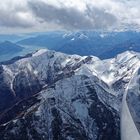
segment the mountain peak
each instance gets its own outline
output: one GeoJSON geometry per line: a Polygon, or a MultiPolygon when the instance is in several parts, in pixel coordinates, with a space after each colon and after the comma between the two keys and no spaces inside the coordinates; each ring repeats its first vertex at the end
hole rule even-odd
{"type": "Polygon", "coordinates": [[[35,53],[34,52],[32,56],[35,57],[35,56],[39,56],[47,52],[49,50],[45,49],[39,49],[41,50],[37,50],[35,53]]]}

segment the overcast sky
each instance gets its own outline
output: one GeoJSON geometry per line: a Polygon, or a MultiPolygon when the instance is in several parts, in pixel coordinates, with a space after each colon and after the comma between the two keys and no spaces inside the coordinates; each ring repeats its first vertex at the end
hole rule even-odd
{"type": "Polygon", "coordinates": [[[115,29],[123,29],[127,28],[131,29],[136,28],[140,28],[140,0],[2,0],[0,6],[0,33],[5,33],[28,32],[39,32],[51,30],[95,30],[97,29],[102,30],[106,29],[110,30],[115,29]]]}

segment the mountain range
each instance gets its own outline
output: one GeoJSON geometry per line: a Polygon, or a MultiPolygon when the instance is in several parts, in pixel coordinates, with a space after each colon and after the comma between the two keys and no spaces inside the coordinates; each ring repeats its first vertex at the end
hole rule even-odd
{"type": "Polygon", "coordinates": [[[83,56],[93,55],[98,57],[101,59],[107,59],[115,57],[115,56],[128,50],[133,51],[140,52],[140,33],[138,32],[131,31],[123,32],[109,32],[83,31],[71,32],[61,31],[56,31],[54,32],[40,33],[24,34],[20,36],[21,35],[13,35],[14,40],[13,38],[13,41],[11,35],[0,35],[0,40],[3,40],[0,44],[0,62],[11,59],[12,58],[18,56],[23,56],[28,53],[34,52],[36,50],[46,48],[48,49],[57,51],[68,54],[75,54],[83,56]],[[11,41],[4,41],[4,38],[5,39],[9,39],[11,41]]]}
{"type": "MultiPolygon", "coordinates": [[[[4,140],[31,140],[88,140],[120,140],[121,133],[120,132],[120,114],[126,115],[126,112],[121,112],[122,104],[122,100],[126,91],[127,95],[126,101],[132,114],[133,120],[136,125],[137,129],[139,129],[140,115],[139,106],[140,86],[139,82],[140,68],[140,54],[133,51],[127,51],[118,55],[114,58],[105,60],[102,60],[97,57],[91,55],[89,56],[69,55],[59,52],[52,51],[45,49],[41,49],[24,57],[1,63],[0,68],[0,137],[4,140]]],[[[123,126],[126,126],[125,122],[123,126]]]]}
{"type": "Polygon", "coordinates": [[[5,42],[0,43],[0,55],[12,54],[17,53],[23,50],[23,47],[20,46],[9,41],[5,41],[5,42]]]}
{"type": "Polygon", "coordinates": [[[17,44],[22,45],[40,46],[45,47],[52,50],[58,51],[69,54],[76,54],[84,56],[91,55],[97,56],[98,57],[102,59],[106,59],[115,57],[116,55],[124,52],[128,50],[130,50],[140,52],[140,45],[139,47],[140,41],[140,33],[138,32],[131,31],[121,32],[105,32],[87,31],[79,31],[75,32],[49,32],[45,34],[39,35],[33,37],[27,38],[17,42],[17,44]]]}

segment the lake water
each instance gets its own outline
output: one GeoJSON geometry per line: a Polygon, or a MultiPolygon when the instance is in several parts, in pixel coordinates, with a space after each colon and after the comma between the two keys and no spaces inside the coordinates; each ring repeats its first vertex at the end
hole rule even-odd
{"type": "Polygon", "coordinates": [[[13,54],[14,53],[10,54],[12,53],[9,53],[5,55],[1,55],[0,58],[0,62],[4,61],[9,60],[17,56],[23,56],[29,53],[36,52],[34,51],[38,50],[42,48],[46,48],[45,47],[39,46],[23,46],[23,45],[21,46],[25,48],[21,51],[21,52],[13,54]]]}

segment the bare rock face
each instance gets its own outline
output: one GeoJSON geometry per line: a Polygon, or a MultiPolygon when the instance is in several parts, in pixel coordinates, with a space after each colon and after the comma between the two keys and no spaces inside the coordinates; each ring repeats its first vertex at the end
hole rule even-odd
{"type": "MultiPolygon", "coordinates": [[[[87,139],[88,140],[92,139],[111,140],[112,138],[118,140],[120,136],[119,133],[119,117],[117,111],[110,106],[106,107],[107,103],[106,101],[106,105],[99,100],[96,89],[94,81],[93,80],[91,84],[90,78],[83,76],[73,76],[73,77],[56,82],[54,86],[48,88],[40,92],[39,96],[33,97],[39,102],[35,102],[30,108],[29,105],[31,104],[25,104],[25,102],[29,102],[31,99],[26,100],[22,103],[21,103],[16,107],[20,107],[23,103],[28,106],[22,110],[23,115],[18,117],[15,121],[11,121],[8,125],[1,127],[2,131],[1,132],[1,136],[6,140],[10,138],[19,139],[26,139],[30,138],[35,139],[39,138],[40,139],[49,139],[56,140],[69,139],[73,139],[77,140],[79,139],[83,140],[87,139]]],[[[14,107],[10,112],[15,109],[14,107]]]]}

